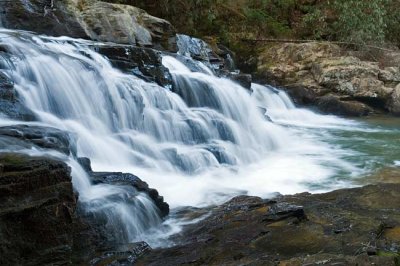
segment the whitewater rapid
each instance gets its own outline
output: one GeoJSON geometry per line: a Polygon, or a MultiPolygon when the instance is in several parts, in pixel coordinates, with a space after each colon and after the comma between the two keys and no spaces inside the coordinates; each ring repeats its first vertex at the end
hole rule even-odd
{"type": "MultiPolygon", "coordinates": [[[[346,174],[349,178],[358,176],[364,171],[345,160],[345,156],[355,156],[357,152],[338,147],[323,140],[330,137],[329,129],[358,130],[359,123],[332,116],[323,116],[307,110],[296,108],[286,93],[270,86],[252,84],[252,92],[228,79],[216,77],[204,64],[199,64],[200,72],[193,72],[176,58],[169,56],[163,56],[163,64],[170,70],[174,83],[172,90],[145,81],[112,67],[107,58],[90,49],[92,42],[67,38],[53,38],[33,35],[29,33],[0,30],[0,44],[5,45],[12,56],[2,63],[3,70],[14,82],[15,87],[25,103],[40,118],[40,123],[72,132],[77,136],[78,156],[91,158],[93,170],[127,172],[137,175],[159,191],[172,207],[185,206],[203,206],[219,203],[236,195],[246,194],[267,197],[277,192],[285,194],[307,191],[323,191],[350,185],[336,176],[346,174]]],[[[80,193],[88,209],[114,209],[110,216],[120,216],[128,232],[140,218],[135,211],[129,210],[127,187],[97,186],[90,184],[90,179],[72,158],[64,158],[73,168],[74,186],[80,193]],[[111,195],[121,197],[116,204],[106,200],[111,195]]],[[[139,195],[141,202],[150,210],[143,222],[159,223],[151,205],[145,196],[139,195]]],[[[128,241],[137,240],[134,236],[144,232],[144,228],[133,228],[128,241]]]]}

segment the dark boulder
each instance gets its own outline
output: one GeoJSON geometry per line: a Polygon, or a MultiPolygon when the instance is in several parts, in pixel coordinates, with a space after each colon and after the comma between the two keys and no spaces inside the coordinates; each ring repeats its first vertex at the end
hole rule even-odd
{"type": "Polygon", "coordinates": [[[0,25],[6,28],[33,31],[42,34],[54,36],[69,36],[77,38],[89,38],[80,24],[75,14],[71,9],[69,5],[70,1],[46,0],[36,0],[24,1],[14,0],[12,1],[2,1],[0,7],[0,25]]]}
{"type": "Polygon", "coordinates": [[[336,96],[331,95],[327,95],[320,98],[316,101],[318,109],[325,113],[343,116],[349,116],[356,117],[365,116],[373,112],[372,108],[360,102],[354,101],[345,101],[336,96]]]}
{"type": "Polygon", "coordinates": [[[30,149],[33,147],[37,147],[45,149],[55,150],[68,155],[72,155],[76,156],[76,141],[74,136],[70,133],[54,128],[42,126],[24,125],[15,125],[9,126],[0,127],[0,149],[19,149],[23,148],[30,149]]]}
{"type": "Polygon", "coordinates": [[[294,85],[289,85],[284,88],[296,104],[301,106],[315,104],[316,100],[319,95],[315,92],[317,91],[304,86],[296,84],[294,85]]]}
{"type": "Polygon", "coordinates": [[[243,87],[249,90],[251,90],[252,76],[249,74],[243,74],[234,72],[230,72],[227,77],[232,80],[234,81],[243,87]]]}
{"type": "Polygon", "coordinates": [[[167,68],[162,65],[162,61],[161,52],[150,48],[142,48],[126,45],[111,45],[107,46],[104,45],[100,46],[93,46],[93,49],[108,58],[114,67],[118,68],[125,72],[133,74],[144,80],[151,82],[155,82],[161,86],[168,88],[172,88],[172,77],[167,68]]]}
{"type": "MultiPolygon", "coordinates": [[[[104,221],[91,219],[86,215],[82,215],[81,204],[77,200],[79,195],[75,194],[72,186],[71,169],[63,162],[55,158],[45,157],[32,157],[27,155],[15,153],[0,153],[0,265],[125,265],[131,265],[141,256],[151,249],[145,242],[133,243],[116,243],[107,238],[110,234],[104,226],[104,221]]],[[[146,183],[133,176],[117,174],[91,173],[98,178],[98,182],[106,182],[121,185],[134,184],[135,188],[148,194],[153,198],[162,199],[155,190],[149,189],[146,183]]],[[[82,158],[78,161],[84,164],[91,169],[87,159],[82,158]]],[[[165,214],[169,210],[163,210],[165,214]]]]}
{"type": "Polygon", "coordinates": [[[76,200],[73,191],[69,167],[64,163],[50,158],[34,157],[17,154],[0,154],[0,265],[57,265],[70,264],[72,255],[76,200]]]}
{"type": "MultiPolygon", "coordinates": [[[[28,121],[32,121],[36,120],[34,113],[26,107],[24,106],[17,92],[14,88],[14,85],[10,78],[0,70],[0,116],[4,116],[11,119],[21,120],[28,121]]],[[[0,53],[1,55],[1,50],[0,53]]]]}
{"type": "Polygon", "coordinates": [[[80,157],[76,159],[78,160],[77,161],[82,167],[86,172],[92,172],[91,162],[89,158],[84,157],[80,157]]]}
{"type": "Polygon", "coordinates": [[[133,186],[138,191],[146,193],[153,201],[160,211],[162,217],[168,216],[169,212],[169,205],[165,202],[163,197],[159,195],[158,190],[149,187],[147,183],[143,181],[138,177],[132,174],[116,172],[113,173],[109,172],[91,172],[90,175],[94,184],[104,183],[108,184],[133,186]]]}

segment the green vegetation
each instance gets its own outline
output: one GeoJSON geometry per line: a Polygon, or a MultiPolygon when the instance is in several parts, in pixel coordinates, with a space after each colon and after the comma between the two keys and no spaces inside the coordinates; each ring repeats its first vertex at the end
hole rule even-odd
{"type": "Polygon", "coordinates": [[[248,43],[243,43],[241,39],[276,38],[309,39],[350,42],[354,43],[380,45],[388,43],[400,46],[400,0],[261,0],[104,0],[106,1],[130,4],[143,8],[151,14],[169,20],[180,32],[199,37],[221,42],[228,46],[239,54],[248,58],[249,54],[248,43]]]}
{"type": "MultiPolygon", "coordinates": [[[[391,0],[371,0],[367,1],[357,0],[332,0],[323,5],[318,6],[305,15],[303,19],[304,27],[314,30],[311,36],[318,39],[323,38],[330,40],[334,40],[350,42],[362,44],[382,44],[386,41],[386,37],[392,37],[391,32],[395,27],[394,23],[398,14],[391,10],[397,3],[397,1],[391,0]]],[[[391,41],[400,41],[400,39],[390,38],[391,41]]]]}
{"type": "Polygon", "coordinates": [[[208,36],[215,36],[226,41],[234,40],[234,37],[274,37],[310,38],[359,42],[368,43],[381,43],[385,41],[391,41],[400,45],[400,30],[398,26],[400,22],[400,0],[315,0],[311,1],[303,0],[107,0],[107,1],[134,5],[142,8],[154,15],[170,20],[181,32],[201,37],[208,36]]]}

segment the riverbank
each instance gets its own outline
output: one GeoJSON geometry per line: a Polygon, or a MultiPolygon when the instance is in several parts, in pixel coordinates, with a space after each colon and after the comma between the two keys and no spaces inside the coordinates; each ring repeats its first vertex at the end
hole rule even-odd
{"type": "Polygon", "coordinates": [[[135,7],[94,0],[10,1],[0,6],[2,26],[19,30],[0,29],[0,189],[0,237],[0,264],[47,264],[122,265],[170,265],[183,264],[206,265],[299,265],[316,263],[373,264],[390,265],[399,261],[399,187],[397,183],[400,154],[398,147],[400,127],[398,118],[387,116],[353,120],[320,113],[337,114],[343,116],[396,113],[399,93],[400,72],[397,65],[385,66],[342,53],[337,46],[313,44],[282,45],[260,54],[259,68],[255,75],[264,85],[255,84],[251,76],[236,69],[233,52],[223,45],[176,33],[172,24],[135,7]],[[271,73],[276,76],[285,88],[271,86],[271,73]],[[295,104],[285,90],[295,98],[295,104]],[[292,79],[297,85],[291,88],[292,79]]]}
{"type": "Polygon", "coordinates": [[[396,184],[381,184],[371,185],[360,188],[338,190],[323,194],[314,194],[304,193],[278,197],[266,200],[257,197],[239,196],[222,205],[205,210],[197,209],[185,211],[181,215],[189,218],[205,212],[211,212],[203,220],[196,224],[187,226],[174,239],[178,244],[174,247],[152,250],[139,260],[137,265],[288,265],[398,265],[400,258],[400,183],[399,174],[396,184]]]}

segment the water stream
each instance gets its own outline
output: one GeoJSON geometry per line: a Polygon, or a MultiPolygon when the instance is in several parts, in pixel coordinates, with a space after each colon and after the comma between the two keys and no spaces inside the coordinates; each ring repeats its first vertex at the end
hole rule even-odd
{"type": "MultiPolygon", "coordinates": [[[[12,79],[25,104],[37,114],[42,124],[74,132],[78,138],[78,155],[90,158],[95,171],[118,171],[134,173],[158,190],[172,207],[187,206],[204,206],[222,202],[236,195],[246,194],[267,197],[279,192],[283,194],[307,191],[318,192],[356,185],[356,180],[383,167],[399,165],[400,153],[394,144],[399,141],[400,125],[396,121],[394,125],[375,125],[368,122],[343,119],[333,116],[321,115],[305,109],[296,108],[285,92],[272,87],[252,84],[252,92],[227,79],[215,77],[203,64],[198,66],[204,73],[192,72],[181,62],[170,56],[163,57],[163,64],[170,69],[175,85],[172,91],[115,69],[106,58],[89,48],[92,42],[67,38],[54,38],[37,36],[30,33],[0,30],[0,45],[6,45],[12,56],[2,62],[2,68],[12,79]]],[[[80,199],[90,211],[96,212],[100,210],[115,218],[111,224],[125,228],[122,233],[127,241],[139,240],[146,229],[160,223],[153,205],[145,195],[135,194],[141,205],[132,208],[131,188],[106,185],[92,185],[81,167],[71,158],[64,158],[73,168],[74,187],[82,195],[80,199]]]]}

